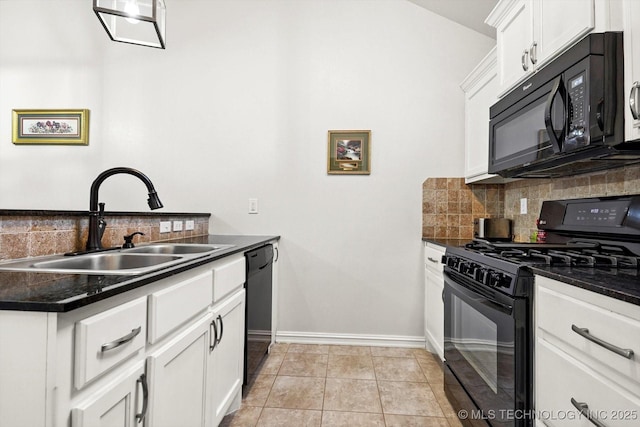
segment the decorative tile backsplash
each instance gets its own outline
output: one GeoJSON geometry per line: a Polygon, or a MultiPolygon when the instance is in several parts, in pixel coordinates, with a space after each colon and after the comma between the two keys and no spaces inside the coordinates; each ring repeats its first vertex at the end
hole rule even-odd
{"type": "Polygon", "coordinates": [[[423,207],[422,212],[423,218],[422,235],[426,238],[451,239],[471,239],[473,235],[473,219],[481,217],[500,217],[504,209],[504,189],[502,185],[492,184],[476,184],[466,185],[463,178],[429,178],[423,184],[423,207]]]}
{"type": "Polygon", "coordinates": [[[532,235],[536,230],[536,223],[543,200],[567,199],[606,196],[640,194],[640,165],[616,169],[571,177],[548,179],[525,179],[505,184],[505,207],[504,216],[513,220],[515,240],[520,241],[529,241],[532,235]],[[528,198],[528,214],[520,214],[520,198],[528,198]]]}
{"type": "Polygon", "coordinates": [[[422,236],[426,238],[472,239],[473,234],[473,219],[480,217],[505,217],[513,220],[514,240],[524,242],[529,241],[537,230],[536,223],[543,200],[567,199],[619,195],[640,194],[640,164],[607,171],[562,178],[544,179],[523,179],[504,184],[464,184],[464,178],[429,178],[423,184],[423,200],[422,213],[423,217],[422,236]],[[523,197],[527,199],[527,214],[520,214],[520,201],[523,197]]]}
{"type": "MultiPolygon", "coordinates": [[[[72,215],[63,213],[49,216],[37,215],[0,215],[0,260],[56,254],[84,250],[87,238],[88,219],[86,215],[72,215]]],[[[111,216],[107,212],[104,217],[107,225],[102,241],[104,247],[121,246],[124,241],[123,236],[138,231],[144,232],[145,236],[136,236],[133,243],[154,242],[209,234],[209,214],[164,214],[160,216],[137,216],[133,214],[111,216]],[[159,233],[159,227],[160,221],[179,221],[193,220],[195,225],[194,230],[184,230],[177,232],[159,233]]]]}

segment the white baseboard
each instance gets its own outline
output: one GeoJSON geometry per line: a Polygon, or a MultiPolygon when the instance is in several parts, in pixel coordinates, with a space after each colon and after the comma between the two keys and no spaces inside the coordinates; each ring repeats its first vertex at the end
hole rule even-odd
{"type": "Polygon", "coordinates": [[[361,346],[377,346],[394,347],[417,348],[425,348],[425,338],[421,336],[403,336],[381,335],[340,334],[291,331],[278,331],[276,334],[276,342],[308,344],[354,345],[361,346]]]}

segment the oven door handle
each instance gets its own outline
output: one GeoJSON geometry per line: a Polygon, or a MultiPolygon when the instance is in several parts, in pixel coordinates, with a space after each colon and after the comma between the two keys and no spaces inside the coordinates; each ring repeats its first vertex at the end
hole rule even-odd
{"type": "Polygon", "coordinates": [[[566,119],[559,138],[556,134],[552,118],[552,114],[553,102],[557,95],[560,95],[563,107],[566,112],[567,109],[565,104],[566,96],[566,89],[561,75],[556,80],[550,93],[546,103],[544,119],[546,129],[550,139],[554,153],[558,153],[562,151],[564,138],[565,138],[566,126],[566,119]]]}
{"type": "Polygon", "coordinates": [[[499,301],[489,295],[482,294],[477,292],[461,283],[455,281],[454,277],[446,271],[444,273],[445,285],[450,287],[460,293],[472,299],[476,302],[484,305],[492,309],[495,309],[508,315],[511,316],[513,312],[513,306],[502,301],[499,301]],[[479,301],[478,298],[482,298],[479,301]]]}

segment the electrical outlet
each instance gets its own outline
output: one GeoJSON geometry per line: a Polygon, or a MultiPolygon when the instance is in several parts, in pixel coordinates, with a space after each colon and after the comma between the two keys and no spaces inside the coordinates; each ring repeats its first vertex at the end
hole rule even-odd
{"type": "Polygon", "coordinates": [[[173,221],[173,231],[182,231],[183,227],[183,225],[182,221],[173,221]]]}
{"type": "Polygon", "coordinates": [[[256,198],[250,198],[249,201],[249,209],[248,213],[251,214],[258,214],[258,199],[256,198]]]}
{"type": "Polygon", "coordinates": [[[195,228],[195,221],[193,220],[189,220],[185,221],[185,230],[187,231],[196,229],[195,228]]]}
{"type": "Polygon", "coordinates": [[[161,221],[160,224],[160,233],[169,233],[171,230],[171,221],[161,221]]]}
{"type": "Polygon", "coordinates": [[[521,198],[520,201],[520,214],[527,214],[527,199],[525,198],[521,198]]]}

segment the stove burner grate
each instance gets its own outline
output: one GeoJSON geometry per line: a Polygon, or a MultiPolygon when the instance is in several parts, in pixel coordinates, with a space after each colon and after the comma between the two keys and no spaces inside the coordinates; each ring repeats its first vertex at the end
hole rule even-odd
{"type": "Polygon", "coordinates": [[[490,245],[472,243],[466,247],[492,257],[532,266],[556,266],[625,269],[640,269],[640,257],[633,254],[623,248],[611,247],[602,247],[598,248],[590,247],[579,248],[571,247],[570,249],[560,250],[555,246],[551,248],[545,248],[541,246],[537,249],[526,248],[524,249],[504,247],[504,246],[497,247],[490,245]]]}

